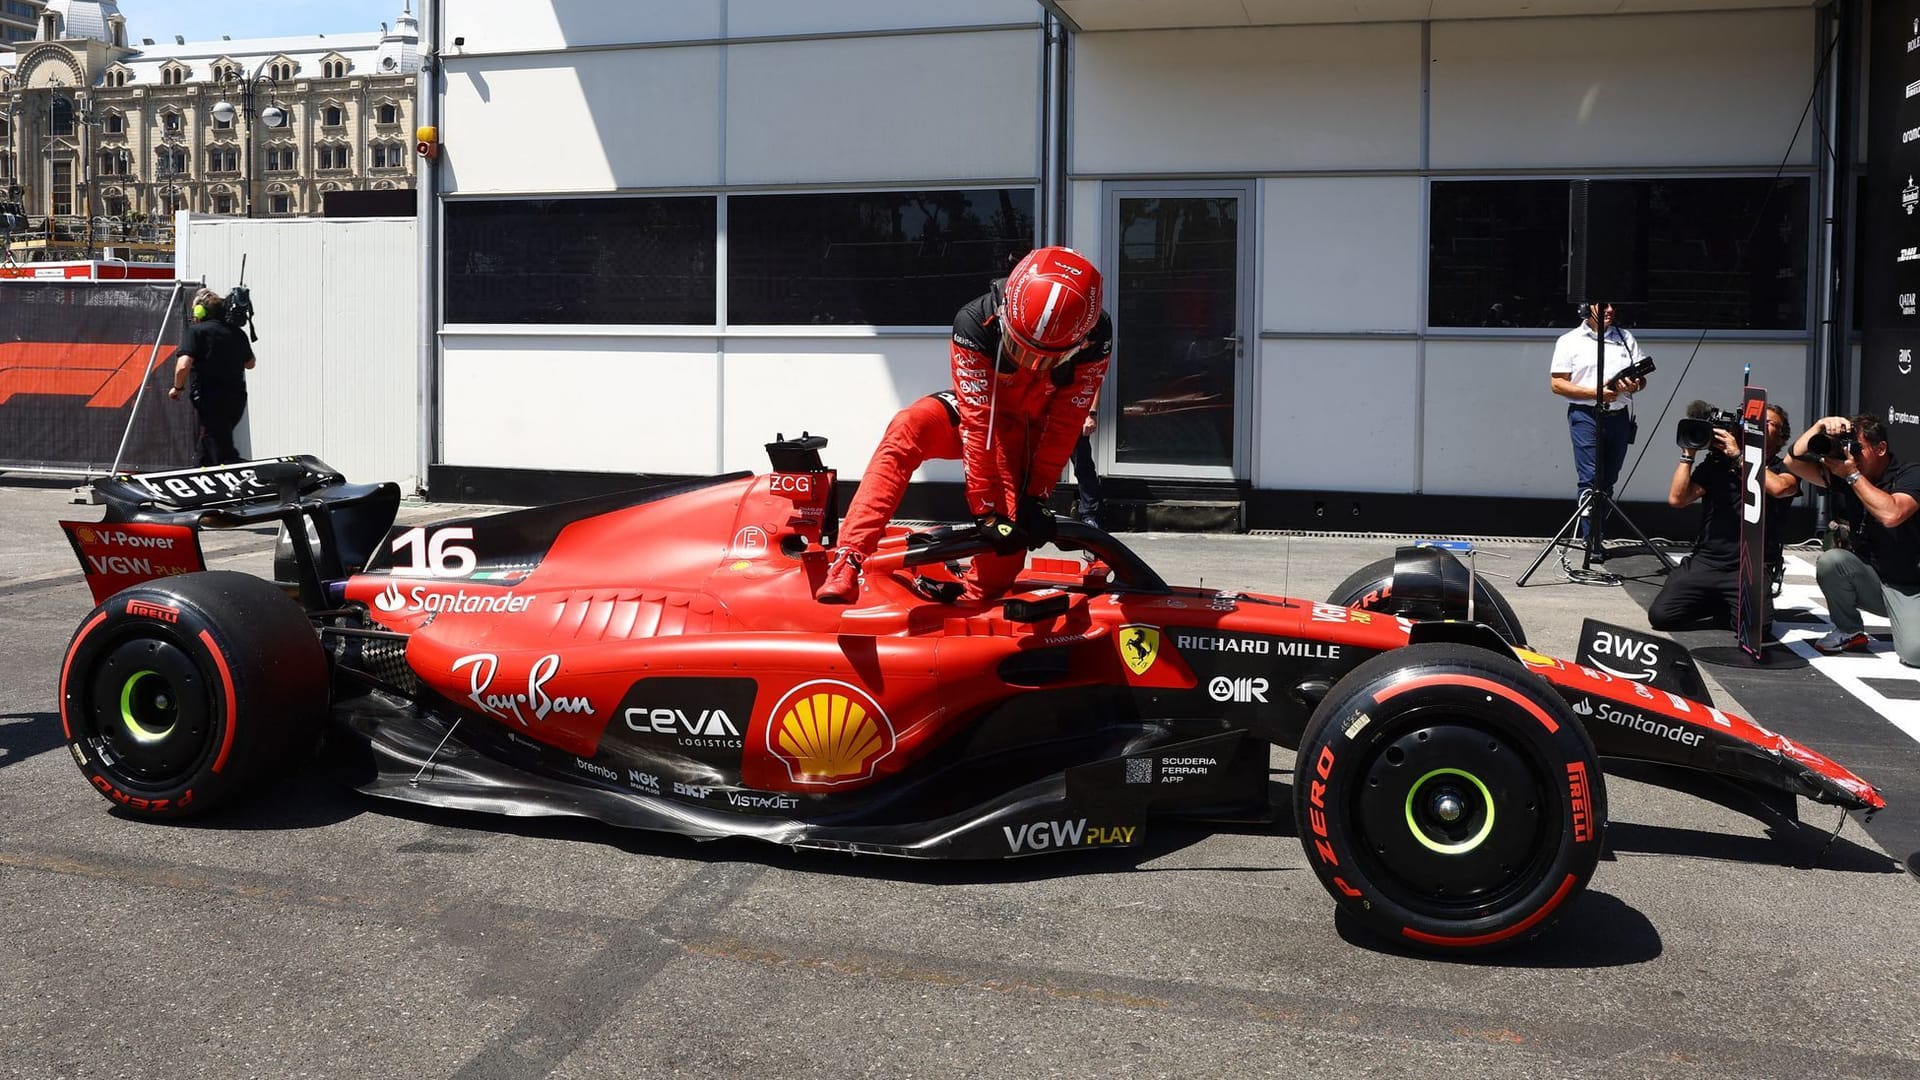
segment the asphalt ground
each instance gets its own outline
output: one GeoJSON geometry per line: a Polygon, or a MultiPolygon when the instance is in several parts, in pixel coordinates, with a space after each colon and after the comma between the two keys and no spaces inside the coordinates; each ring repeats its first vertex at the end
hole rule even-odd
{"type": "MultiPolygon", "coordinates": [[[[503,819],[400,807],[339,789],[318,773],[291,776],[250,806],[190,825],[149,825],[118,815],[85,784],[62,746],[55,704],[59,657],[90,600],[56,519],[98,520],[98,508],[72,505],[66,488],[0,481],[0,1059],[3,1077],[636,1077],[729,1074],[813,1076],[1235,1076],[1277,1072],[1436,1077],[1920,1077],[1920,888],[1873,835],[1849,819],[1833,844],[1770,838],[1760,823],[1681,793],[1609,777],[1609,850],[1591,886],[1542,940],[1482,961],[1445,961],[1397,952],[1334,916],[1283,811],[1270,827],[1150,829],[1144,848],[977,865],[917,864],[635,833],[583,822],[503,819]]],[[[1396,539],[1149,535],[1127,537],[1169,580],[1317,598],[1396,539]]],[[[1528,588],[1502,587],[1542,652],[1570,656],[1583,617],[1645,627],[1629,590],[1556,583],[1552,559],[1528,588]]],[[[265,572],[270,536],[241,532],[206,537],[213,567],[265,572]]],[[[1524,570],[1538,543],[1483,544],[1478,564],[1499,582],[1524,570]]],[[[1768,692],[1731,686],[1706,667],[1718,701],[1775,725],[1768,692]]],[[[1874,780],[1883,761],[1856,760],[1823,742],[1815,716],[1795,735],[1874,780]]],[[[470,508],[408,504],[409,521],[451,516],[470,508]]],[[[1802,803],[1807,820],[1830,830],[1838,812],[1802,803]]],[[[1277,781],[1290,780],[1291,755],[1276,750],[1277,781]]]]}

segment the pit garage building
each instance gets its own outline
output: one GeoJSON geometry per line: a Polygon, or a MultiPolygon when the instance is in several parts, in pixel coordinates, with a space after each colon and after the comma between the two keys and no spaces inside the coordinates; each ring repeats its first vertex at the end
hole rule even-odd
{"type": "MultiPolygon", "coordinates": [[[[1098,404],[1097,460],[1142,523],[1179,521],[1228,527],[1552,532],[1575,492],[1563,402],[1546,385],[1553,340],[1575,322],[1566,294],[1568,181],[1604,177],[1642,185],[1649,299],[1626,318],[1660,367],[1641,402],[1628,502],[1659,503],[1670,475],[1673,422],[1694,397],[1736,409],[1745,370],[1803,424],[1812,403],[1848,405],[1850,291],[1837,285],[1858,175],[1861,9],[1799,0],[697,0],[630,5],[551,0],[440,0],[425,7],[423,32],[439,60],[422,78],[422,121],[438,127],[438,159],[422,172],[425,411],[421,451],[434,498],[533,501],[657,477],[765,467],[762,445],[777,433],[826,433],[843,479],[855,478],[895,409],[946,384],[951,315],[1032,243],[1070,243],[1103,267],[1116,323],[1116,365],[1098,404]]],[[[931,514],[959,514],[957,462],[929,463],[915,497],[931,514]]]]}

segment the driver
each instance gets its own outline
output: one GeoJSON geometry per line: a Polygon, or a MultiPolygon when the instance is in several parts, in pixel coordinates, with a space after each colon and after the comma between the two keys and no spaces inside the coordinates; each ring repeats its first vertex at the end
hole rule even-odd
{"type": "MultiPolygon", "coordinates": [[[[950,357],[960,459],[964,462],[966,500],[979,535],[993,550],[976,556],[963,579],[965,599],[980,600],[1003,594],[1025,565],[1025,552],[1052,541],[1055,521],[1047,502],[1074,448],[1110,363],[1112,323],[1102,309],[1102,276],[1084,256],[1066,247],[1044,247],[1029,253],[1007,276],[960,310],[955,319],[950,357]]],[[[863,475],[816,599],[826,603],[849,603],[858,597],[861,565],[872,552],[914,468],[928,458],[953,456],[951,437],[936,424],[906,422],[931,399],[922,399],[897,416],[863,475]]]]}

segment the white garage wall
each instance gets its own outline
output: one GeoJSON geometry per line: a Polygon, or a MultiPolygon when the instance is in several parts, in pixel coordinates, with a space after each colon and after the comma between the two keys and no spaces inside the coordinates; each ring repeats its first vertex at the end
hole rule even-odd
{"type": "Polygon", "coordinates": [[[710,474],[719,471],[719,361],[717,344],[713,338],[450,336],[443,337],[442,404],[443,460],[460,465],[593,471],[710,474]]]}
{"type": "Polygon", "coordinates": [[[1269,338],[1259,343],[1258,415],[1255,421],[1256,460],[1254,482],[1260,488],[1403,493],[1415,490],[1418,480],[1418,342],[1269,338]]]}
{"type": "Polygon", "coordinates": [[[470,53],[527,51],[632,43],[714,39],[721,36],[726,0],[644,0],[640,2],[608,2],[604,0],[549,0],[543,3],[521,0],[441,0],[437,5],[450,60],[463,51],[470,53]],[[455,37],[465,37],[465,45],[457,49],[450,46],[455,37]]]}
{"type": "Polygon", "coordinates": [[[726,173],[730,184],[1037,177],[1039,169],[1038,106],[1042,58],[1038,35],[1030,30],[794,42],[730,46],[727,55],[726,173]]]}
{"type": "Polygon", "coordinates": [[[256,369],[248,374],[249,409],[237,434],[239,447],[251,457],[312,453],[357,482],[394,480],[410,491],[418,487],[420,394],[416,348],[420,332],[417,300],[418,232],[414,219],[254,219],[181,215],[187,220],[177,252],[181,278],[201,280],[223,294],[240,281],[242,268],[256,307],[256,369]]]}
{"type": "MultiPolygon", "coordinates": [[[[894,414],[912,400],[950,386],[947,335],[886,335],[827,339],[730,337],[724,361],[723,398],[725,405],[723,470],[764,469],[769,464],[763,445],[780,432],[792,438],[803,429],[830,438],[823,458],[845,478],[858,478],[894,414]]],[[[962,474],[956,462],[935,462],[916,474],[918,479],[958,480],[962,474]]]]}
{"type": "MultiPolygon", "coordinates": [[[[1438,340],[1427,342],[1422,456],[1425,493],[1573,498],[1576,479],[1565,414],[1567,402],[1547,390],[1553,341],[1438,340]]],[[[1699,398],[1736,410],[1742,397],[1742,364],[1753,363],[1753,383],[1767,387],[1771,398],[1788,408],[1797,428],[1805,424],[1807,349],[1803,344],[1705,343],[1689,365],[1694,341],[1649,339],[1641,344],[1659,363],[1648,390],[1635,397],[1641,435],[1627,457],[1628,469],[1644,454],[1645,459],[1618,494],[1628,500],[1664,502],[1675,456],[1672,428],[1690,401],[1699,398]]]]}
{"type": "MultiPolygon", "coordinates": [[[[1773,165],[1781,160],[1814,85],[1814,11],[1800,10],[1568,19],[1524,19],[1437,23],[1432,26],[1431,163],[1436,168],[1728,165],[1773,165]]],[[[1813,129],[1809,123],[1791,149],[1790,164],[1810,164],[1813,129]]]]}
{"type": "Polygon", "coordinates": [[[1310,169],[1412,169],[1420,165],[1421,30],[1417,23],[1092,34],[1072,37],[1073,95],[1071,170],[1079,174],[1235,172],[1247,174],[1310,169]]]}
{"type": "Polygon", "coordinates": [[[947,27],[976,27],[994,25],[1038,26],[1045,11],[1035,0],[836,0],[832,3],[796,3],[792,0],[728,0],[726,7],[727,29],[729,37],[765,36],[947,27]]]}
{"type": "Polygon", "coordinates": [[[443,143],[442,191],[460,194],[504,192],[600,192],[618,188],[714,185],[721,179],[719,115],[722,88],[720,48],[711,46],[569,53],[564,56],[446,59],[444,103],[440,126],[443,143]]]}
{"type": "Polygon", "coordinates": [[[1376,177],[1372,178],[1291,178],[1263,181],[1261,195],[1261,329],[1303,332],[1356,331],[1414,331],[1421,323],[1424,245],[1421,241],[1427,186],[1419,177],[1376,177]]]}

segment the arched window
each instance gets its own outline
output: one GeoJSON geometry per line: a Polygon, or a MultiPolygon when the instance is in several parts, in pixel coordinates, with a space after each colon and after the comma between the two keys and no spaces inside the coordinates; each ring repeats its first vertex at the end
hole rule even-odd
{"type": "Polygon", "coordinates": [[[292,61],[283,59],[270,64],[269,73],[275,81],[288,81],[293,79],[296,69],[292,61]]]}
{"type": "Polygon", "coordinates": [[[129,70],[116,66],[106,72],[103,79],[104,86],[111,88],[122,88],[127,85],[129,78],[129,70]]]}
{"type": "Polygon", "coordinates": [[[322,108],[322,127],[339,127],[344,125],[344,109],[337,105],[327,105],[322,108]]]}
{"type": "Polygon", "coordinates": [[[185,82],[190,70],[184,65],[176,63],[169,63],[162,68],[162,84],[167,85],[180,85],[185,82]]]}
{"type": "Polygon", "coordinates": [[[105,114],[102,120],[102,130],[104,134],[117,135],[124,133],[125,129],[125,120],[122,114],[115,112],[110,112],[105,114]]]}
{"type": "Polygon", "coordinates": [[[350,151],[346,145],[329,145],[317,147],[317,169],[322,170],[345,170],[351,168],[350,151]]]}
{"type": "Polygon", "coordinates": [[[163,131],[170,134],[180,133],[183,129],[182,115],[178,111],[169,110],[160,113],[160,123],[163,131]]]}
{"type": "Polygon", "coordinates": [[[400,122],[400,106],[394,102],[386,101],[379,104],[376,108],[376,123],[383,125],[396,124],[400,122]]]}

